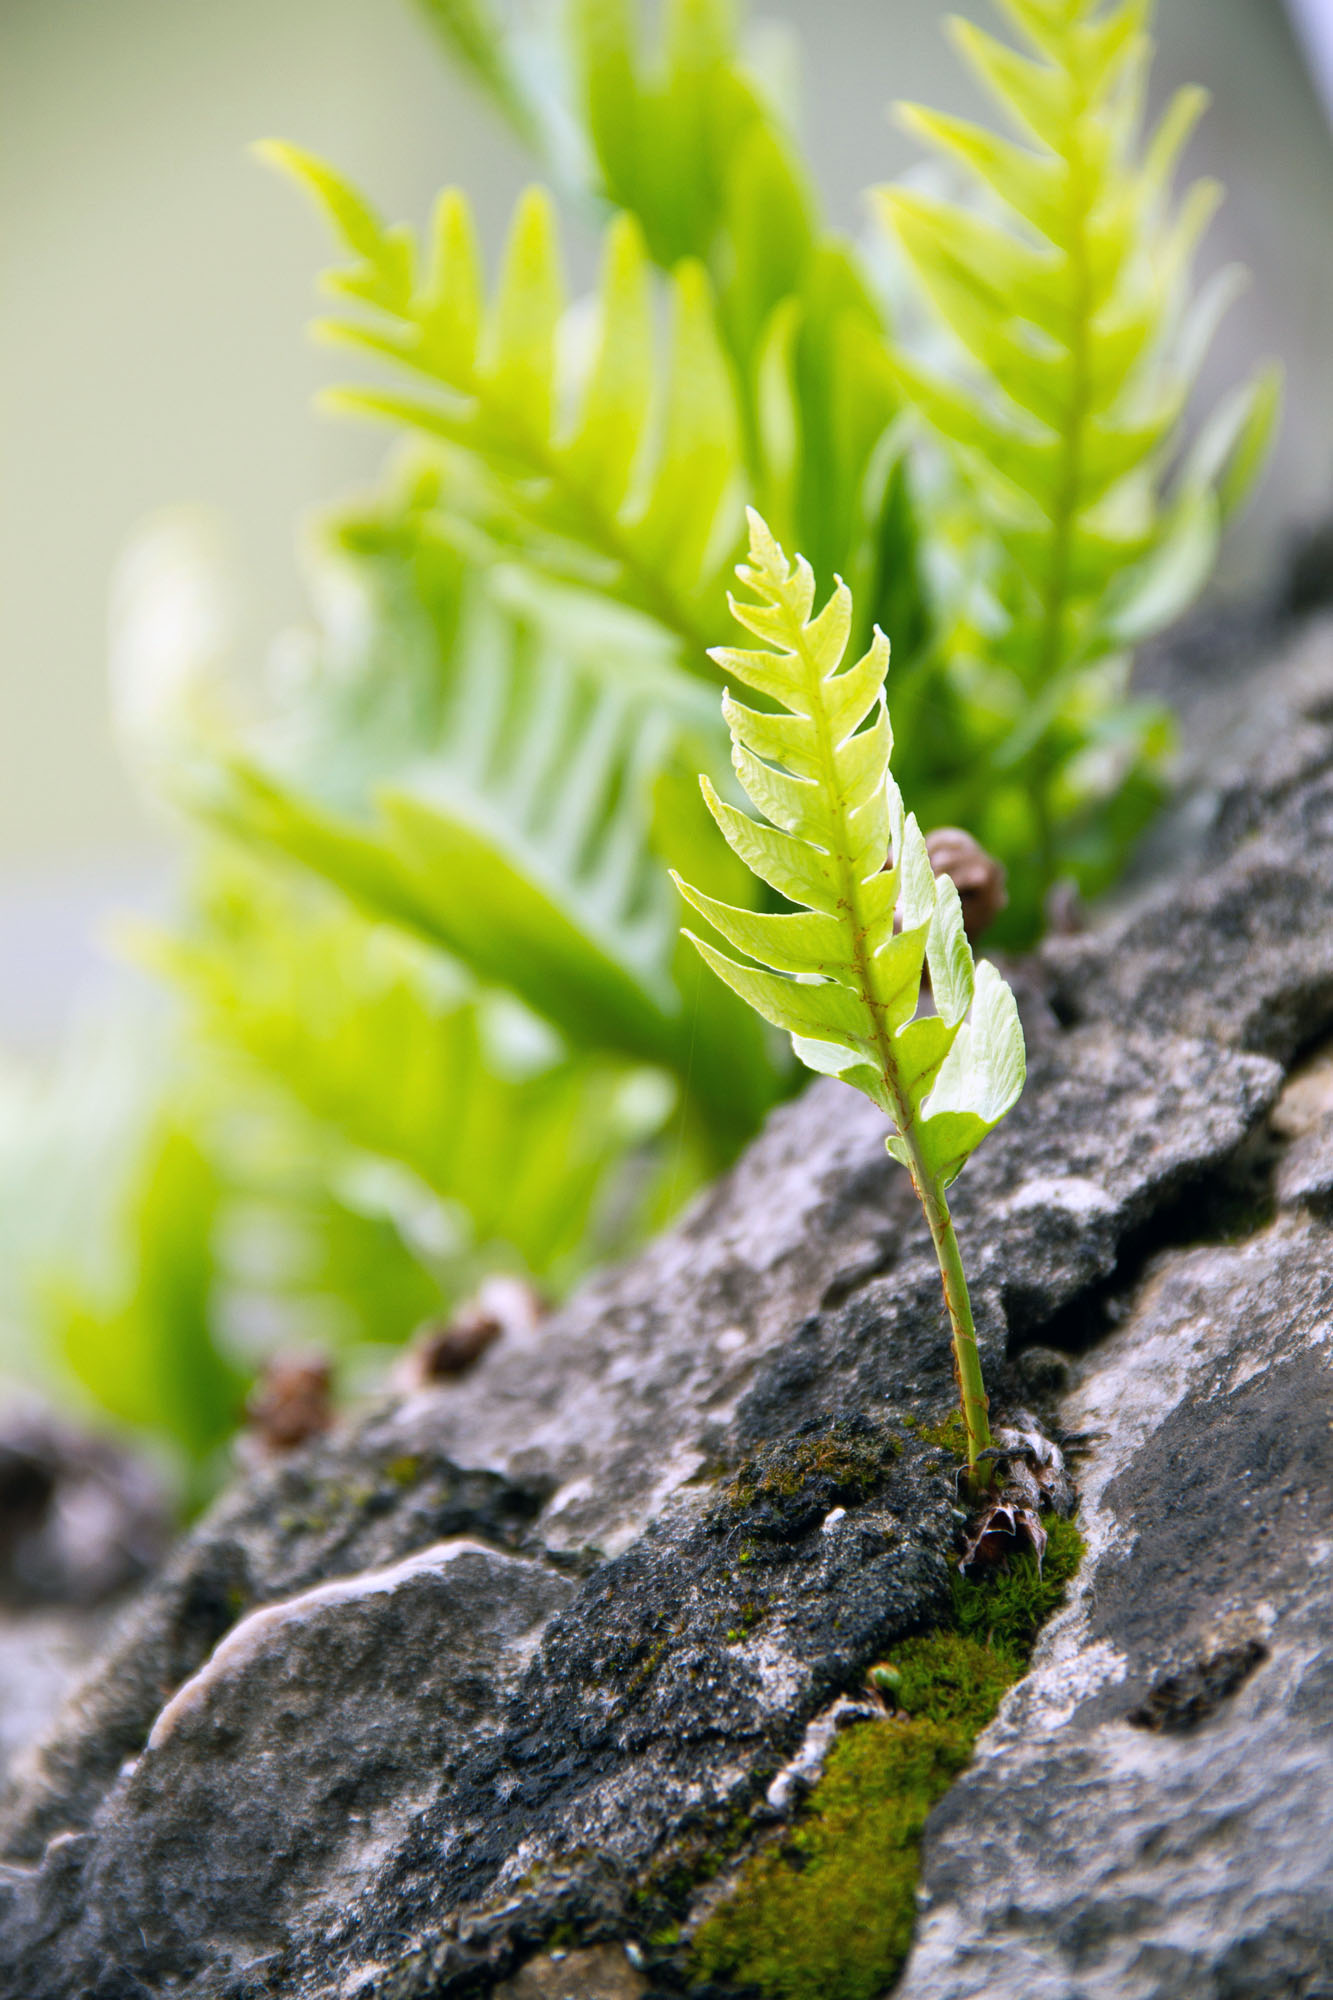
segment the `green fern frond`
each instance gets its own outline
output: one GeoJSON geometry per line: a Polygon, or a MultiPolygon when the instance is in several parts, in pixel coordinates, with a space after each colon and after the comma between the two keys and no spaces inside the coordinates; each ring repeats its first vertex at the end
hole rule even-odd
{"type": "Polygon", "coordinates": [[[801,1061],[862,1089],[893,1122],[889,1150],[910,1170],[936,1243],[952,1315],[972,1465],[988,1441],[974,1333],[944,1193],[971,1154],[1017,1100],[1025,1075],[1023,1038],[1012,993],[992,964],[974,968],[956,889],[946,876],[936,881],[915,816],[906,815],[890,770],[892,734],[884,693],[889,644],[878,631],[864,656],[845,664],[854,615],[850,594],[842,583],[816,613],[814,572],[801,556],[792,566],[758,514],[750,513],[750,561],[736,572],[754,601],[731,600],[735,619],[762,642],[760,649],[717,648],[718,666],[772,703],[774,712],[761,712],[724,695],[736,773],[763,820],[752,819],[724,803],[704,778],[704,794],[725,839],[746,866],[796,907],[785,913],[763,913],[727,905],[675,877],[682,894],[740,959],[695,936],[692,941],[718,976],[765,1018],[790,1034],[801,1061]],[[920,1012],[923,971],[928,968],[935,1008],[920,1012]]]}
{"type": "Polygon", "coordinates": [[[37,1285],[38,1307],[76,1382],[118,1421],[168,1439],[186,1459],[192,1499],[203,1498],[202,1469],[234,1428],[246,1384],[245,1374],[218,1339],[214,1309],[218,1278],[216,1229],[224,1191],[216,1167],[201,1145],[195,1120],[165,1107],[145,1132],[120,1194],[122,1251],[110,1286],[70,1276],[71,1258],[37,1285]]]}
{"type": "Polygon", "coordinates": [[[722,0],[666,0],[656,59],[643,50],[632,0],[577,0],[568,25],[584,124],[600,193],[611,205],[638,218],[651,256],[667,270],[687,256],[703,260],[715,280],[731,345],[738,358],[750,357],[769,315],[781,299],[802,289],[804,269],[818,239],[815,198],[789,134],[736,44],[735,9],[722,0]]]}
{"type": "Polygon", "coordinates": [[[802,557],[792,567],[760,517],[751,512],[750,561],[736,573],[759,602],[731,601],[736,620],[767,644],[762,650],[714,649],[718,665],[777,705],[779,713],[760,712],[724,695],[737,777],[768,825],[728,806],[705,777],[704,795],[724,838],[749,869],[798,908],[776,915],[729,906],[677,879],[681,892],[726,943],[756,964],[742,963],[698,937],[692,940],[713,969],[764,1017],[793,1036],[796,1052],[809,1067],[856,1084],[894,1121],[894,1152],[922,1178],[945,1187],[1018,1096],[1024,1075],[1021,1031],[1011,992],[988,961],[975,973],[956,891],[947,877],[935,879],[915,816],[904,813],[890,770],[892,732],[883,693],[890,646],[879,632],[861,659],[844,665],[852,621],[851,595],[841,583],[816,615],[814,574],[802,557]],[[922,975],[929,968],[936,1010],[919,1015],[922,975]]]}
{"type": "Polygon", "coordinates": [[[783,1071],[747,1010],[710,991],[698,997],[691,956],[680,945],[663,865],[698,851],[699,800],[682,797],[684,773],[713,734],[713,701],[614,606],[589,623],[585,597],[536,596],[525,578],[494,570],[462,580],[455,559],[410,518],[361,525],[359,554],[335,563],[344,625],[373,639],[367,658],[346,653],[324,661],[324,722],[295,735],[287,725],[216,758],[192,808],[257,852],[280,852],[321,876],[365,911],[441,948],[487,986],[511,993],[576,1050],[661,1066],[677,1077],[718,1163],[734,1151],[784,1086],[783,1071]],[[401,739],[385,730],[390,694],[399,692],[401,739]],[[362,596],[361,614],[346,618],[348,593],[362,596]]]}
{"type": "Polygon", "coordinates": [[[425,251],[406,227],[384,227],[359,195],[321,162],[291,146],[269,144],[261,150],[311,193],[353,261],[327,281],[353,311],[320,323],[323,335],[391,362],[413,385],[404,389],[348,388],[330,393],[335,407],[397,423],[462,452],[490,476],[491,503],[528,559],[556,575],[576,575],[645,612],[699,652],[739,533],[743,482],[741,425],[731,373],[718,337],[711,284],[698,262],[683,261],[671,276],[671,333],[665,352],[654,334],[649,259],[633,217],[619,216],[608,228],[596,302],[597,330],[583,361],[566,369],[560,349],[569,298],[561,271],[554,210],[546,192],[532,188],[517,206],[495,294],[484,294],[470,209],[456,189],[441,195],[425,251]]]}
{"type": "MultiPolygon", "coordinates": [[[[534,1016],[483,991],[432,952],[398,931],[367,921],[343,903],[245,863],[215,859],[200,885],[187,934],[149,942],[150,955],[188,998],[195,1030],[207,1047],[240,1057],[241,1090],[259,1088],[311,1120],[324,1135],[323,1152],[392,1162],[467,1222],[454,1257],[456,1294],[503,1245],[538,1279],[562,1285],[578,1270],[599,1196],[628,1149],[652,1135],[633,1108],[649,1101],[626,1066],[602,1055],[572,1055],[534,1016]]],[[[670,1094],[657,1091],[658,1117],[665,1115],[670,1094]]]]}
{"type": "MultiPolygon", "coordinates": [[[[992,768],[1021,767],[1035,806],[1034,842],[1048,880],[1060,856],[1059,816],[1071,805],[1070,770],[1110,731],[1127,741],[1123,686],[1112,676],[1099,706],[1081,672],[1176,616],[1207,578],[1222,520],[1254,477],[1275,412],[1276,376],[1262,370],[1231,403],[1199,452],[1180,460],[1183,416],[1211,330],[1235,280],[1227,273],[1189,307],[1192,253],[1220,192],[1203,181],[1172,202],[1172,168],[1205,102],[1201,91],[1180,91],[1146,140],[1141,133],[1149,0],[1004,0],[1004,12],[1031,52],[1020,53],[963,20],[952,23],[956,46],[1014,129],[1013,139],[915,105],[902,107],[903,122],[971,183],[978,198],[970,207],[906,187],[879,191],[879,205],[911,272],[952,341],[958,366],[947,369],[897,348],[893,365],[903,392],[950,454],[999,551],[988,575],[999,631],[961,637],[1014,680],[1010,719],[991,749],[992,768]],[[1045,717],[1034,732],[1034,703],[1045,717]]],[[[1145,714],[1142,729],[1161,738],[1160,721],[1145,714]]]]}
{"type": "Polygon", "coordinates": [[[734,367],[747,471],[746,496],[823,566],[840,568],[864,586],[866,627],[878,604],[873,595],[885,543],[889,567],[904,573],[903,510],[884,507],[885,467],[876,468],[876,451],[901,404],[885,352],[882,318],[855,254],[829,230],[792,131],[749,65],[737,39],[736,10],[724,0],[665,0],[657,51],[644,48],[636,0],[576,0],[568,28],[581,97],[576,107],[594,165],[594,186],[606,201],[638,219],[650,255],[668,271],[686,257],[706,267],[717,303],[718,328],[734,367]]]}

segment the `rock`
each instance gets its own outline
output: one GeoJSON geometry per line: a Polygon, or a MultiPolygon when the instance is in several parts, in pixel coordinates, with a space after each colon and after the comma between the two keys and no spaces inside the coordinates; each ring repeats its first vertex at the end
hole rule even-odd
{"type": "Polygon", "coordinates": [[[294,1459],[253,1471],[219,1501],[204,1525],[184,1541],[142,1598],[123,1613],[103,1660],[75,1696],[70,1724],[28,1758],[0,1816],[0,1853],[26,1863],[38,1857],[49,1838],[85,1823],[127,1759],[137,1755],[165,1701],[200,1668],[240,1618],[257,1606],[290,1598],[330,1580],[392,1565],[419,1549],[453,1537],[477,1539],[506,1552],[522,1546],[541,1502],[541,1492],[484,1472],[464,1473],[437,1452],[410,1453],[372,1432],[337,1445],[321,1440],[294,1459]]]}
{"type": "Polygon", "coordinates": [[[586,1950],[543,1954],[494,1989],[495,2000],[636,2000],[647,1991],[647,1981],[630,1963],[622,1947],[602,1946],[586,1950]]]}
{"type": "Polygon", "coordinates": [[[1197,821],[1197,838],[1179,844],[1200,847],[1204,864],[1190,879],[1165,882],[1108,925],[1083,937],[1051,939],[1042,952],[1052,1006],[1065,1023],[1098,1019],[1136,1024],[1147,1032],[1198,1035],[1288,1060],[1328,1017],[1333,990],[1333,873],[1328,866],[1333,833],[1333,772],[1329,766],[1329,718],[1333,713],[1333,626],[1323,625],[1266,685],[1263,704],[1246,699],[1239,710],[1246,741],[1258,730],[1261,743],[1245,775],[1207,764],[1222,748],[1196,753],[1195,782],[1178,812],[1197,821]]]}
{"type": "MultiPolygon", "coordinates": [[[[345,1927],[347,1907],[377,1856],[402,1847],[404,1834],[495,1733],[543,1629],[573,1594],[571,1581],[542,1564],[456,1537],[388,1567],[316,1587],[244,1617],[158,1714],[146,1747],[123,1767],[106,1802],[98,1834],[65,1841],[59,1868],[11,1878],[10,1893],[32,1932],[61,1923],[70,1964],[132,1969],[141,1984],[202,1973],[221,1960],[257,1977],[297,1927],[325,1935],[345,1927]],[[152,1923],[151,1945],[143,1946],[144,1914],[152,1923]]],[[[56,1992],[38,1953],[14,1967],[24,1993],[56,1992]]]]}
{"type": "Polygon", "coordinates": [[[35,1399],[13,1393],[0,1405],[0,1777],[16,1754],[42,1733],[106,1636],[113,1604],[160,1562],[168,1541],[168,1508],[162,1482],[142,1459],[58,1417],[35,1399]]]}
{"type": "Polygon", "coordinates": [[[1286,1216],[1243,1244],[1166,1254],[1148,1272],[1123,1323],[1086,1358],[1062,1414],[1101,1439],[1083,1466],[1081,1523],[1089,1548],[1069,1606],[1045,1632],[1033,1669],[987,1735],[977,1762],[936,1810],[928,1832],[922,1882],[929,1904],[900,1991],[923,2000],[1188,2000],[1215,1992],[1233,2000],[1277,2000],[1333,1992],[1333,1804],[1328,1783],[1328,1725],[1333,1710],[1328,1493],[1333,1482],[1333,1248],[1324,1225],[1286,1216]]]}
{"type": "Polygon", "coordinates": [[[59,1604],[85,1610],[101,1605],[149,1572],[161,1558],[167,1542],[167,1505],[161,1482],[145,1462],[105,1440],[58,1418],[35,1401],[15,1400],[0,1410],[0,1603],[13,1607],[59,1604]]]}
{"type": "Polygon", "coordinates": [[[0,1610],[0,1777],[18,1754],[42,1735],[51,1724],[72,1685],[86,1670],[90,1659],[106,1638],[108,1619],[100,1613],[62,1608],[30,1609],[18,1612],[0,1610]]]}
{"type": "MultiPolygon", "coordinates": [[[[819,1083],[779,1112],[735,1169],[639,1258],[485,1351],[462,1379],[401,1395],[238,1483],[193,1532],[123,1624],[90,1681],[12,1786],[0,1823],[0,1988],[34,2000],[176,1994],[211,2000],[437,2000],[456,1993],[545,1993],[553,1976],[678,1991],[687,1965],[666,1936],[699,1882],[797,1800],[774,1785],[858,1698],[868,1666],[944,1608],[958,1517],[946,1458],[919,1427],[949,1414],[954,1389],[940,1286],[906,1178],[886,1158],[879,1115],[835,1083],[819,1083]]],[[[1333,1313],[1333,1245],[1296,1149],[1322,1132],[1320,1086],[1283,1088],[1285,1068],[1333,1028],[1333,739],[1309,659],[1284,685],[1300,741],[1214,791],[1196,866],[1016,973],[1031,1051],[1031,1088],[958,1185],[955,1203],[993,1401],[1097,1434],[1082,1471],[1090,1552],[1073,1601],[928,1829],[924,1883],[930,1904],[900,1990],[910,2000],[1029,2000],[1314,1994],[1328,1951],[1330,1829],[1316,1783],[1322,1647],[1332,1638],[1318,1497],[1329,1445],[1323,1345],[1333,1313]]]]}

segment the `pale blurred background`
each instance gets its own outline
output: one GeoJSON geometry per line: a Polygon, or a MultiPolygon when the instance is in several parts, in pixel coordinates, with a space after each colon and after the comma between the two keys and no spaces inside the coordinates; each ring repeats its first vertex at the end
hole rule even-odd
{"type": "MultiPolygon", "coordinates": [[[[187,502],[212,510],[224,525],[242,590],[240,652],[256,658],[302,612],[295,529],[303,513],[368,479],[382,449],[376,435],[312,415],[309,401],[329,366],[302,336],[325,243],[294,195],[247,157],[248,142],[272,133],[326,153],[393,213],[420,219],[443,180],[467,183],[491,243],[530,165],[449,68],[408,0],[5,0],[0,20],[0,639],[0,1045],[26,1052],[48,1047],[102,978],[98,929],[110,908],[152,900],[169,877],[169,839],[143,813],[113,751],[106,702],[106,601],[116,555],[147,514],[187,502]]],[[[1219,589],[1260,588],[1297,526],[1333,509],[1333,0],[1160,0],[1157,94],[1190,79],[1207,84],[1215,102],[1187,164],[1225,179],[1230,198],[1207,243],[1205,268],[1238,256],[1255,280],[1223,330],[1207,387],[1234,380],[1256,355],[1278,353],[1288,366],[1287,418],[1266,486],[1231,541],[1219,589]]],[[[804,122],[817,175],[836,222],[861,230],[861,189],[907,166],[913,153],[883,114],[895,95],[975,108],[940,31],[947,9],[933,0],[778,0],[755,12],[790,24],[804,38],[804,122]]]]}

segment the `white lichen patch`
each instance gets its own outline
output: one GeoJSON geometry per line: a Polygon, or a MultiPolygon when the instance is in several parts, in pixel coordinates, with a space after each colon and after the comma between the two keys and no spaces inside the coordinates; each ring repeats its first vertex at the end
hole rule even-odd
{"type": "Polygon", "coordinates": [[[1051,1176],[1034,1178],[1021,1184],[1003,1205],[1010,1215],[1038,1209],[1057,1209],[1084,1222],[1115,1213],[1116,1203],[1106,1190],[1096,1182],[1082,1176],[1051,1176]]]}
{"type": "Polygon", "coordinates": [[[767,1789],[766,1801],[773,1814],[786,1815],[801,1794],[816,1783],[832,1748],[842,1730],[854,1724],[868,1723],[878,1719],[877,1711],[867,1703],[841,1696],[808,1724],[799,1751],[776,1775],[767,1789]]]}
{"type": "Polygon", "coordinates": [[[809,1671],[793,1654],[775,1644],[771,1638],[761,1633],[744,1642],[740,1650],[760,1679],[765,1703],[775,1711],[795,1705],[809,1685],[809,1671]]]}

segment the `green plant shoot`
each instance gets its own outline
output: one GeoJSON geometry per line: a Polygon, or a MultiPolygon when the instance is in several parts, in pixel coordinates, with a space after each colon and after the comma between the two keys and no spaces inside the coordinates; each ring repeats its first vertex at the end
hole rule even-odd
{"type": "Polygon", "coordinates": [[[1208,99],[1200,88],[1181,88],[1146,135],[1143,115],[1153,7],[1145,0],[1001,0],[1000,11],[1027,46],[1020,52],[961,19],[950,20],[952,40],[1016,137],[912,104],[898,107],[905,127],[943,159],[963,199],[903,186],[879,190],[877,205],[937,329],[914,353],[895,337],[892,366],[901,392],[945,451],[961,484],[958,571],[974,601],[939,608],[942,654],[972,687],[974,715],[953,740],[962,743],[978,805],[951,810],[996,853],[1030,856],[1007,922],[1016,939],[1035,934],[1042,897],[1061,871],[1072,871],[1086,890],[1104,889],[1160,798],[1171,727],[1164,710],[1129,694],[1131,647],[1173,620],[1196,597],[1212,568],[1221,530],[1261,466],[1279,402],[1280,372],[1269,365],[1229,393],[1186,448],[1187,407],[1215,327],[1244,280],[1233,265],[1194,292],[1190,272],[1197,244],[1222,195],[1216,183],[1201,179],[1173,197],[1174,168],[1208,99]]]}
{"type": "Polygon", "coordinates": [[[750,559],[736,574],[759,602],[730,601],[735,619],[765,643],[763,650],[720,648],[711,653],[717,665],[778,705],[779,713],[762,713],[723,695],[736,775],[767,825],[726,804],[703,777],[705,800],[730,846],[754,874],[798,908],[769,914],[725,905],[675,878],[683,896],[725,941],[755,963],[746,965],[687,932],[713,971],[766,1019],[791,1035],[796,1055],[811,1069],[839,1077],[865,1092],[893,1122],[887,1150],[910,1171],[938,1257],[952,1332],[972,1481],[990,1442],[986,1399],[965,1276],[946,1193],[969,1156],[1016,1102],[1026,1077],[1024,1041],[1012,992],[991,963],[974,964],[954,884],[933,874],[922,832],[904,807],[890,768],[892,733],[884,692],[890,645],[877,628],[866,654],[844,667],[852,623],[852,596],[842,581],[816,614],[814,572],[800,555],[793,567],[761,518],[750,511],[750,559]],[[928,968],[934,1012],[919,1012],[923,974],[928,968]]]}

